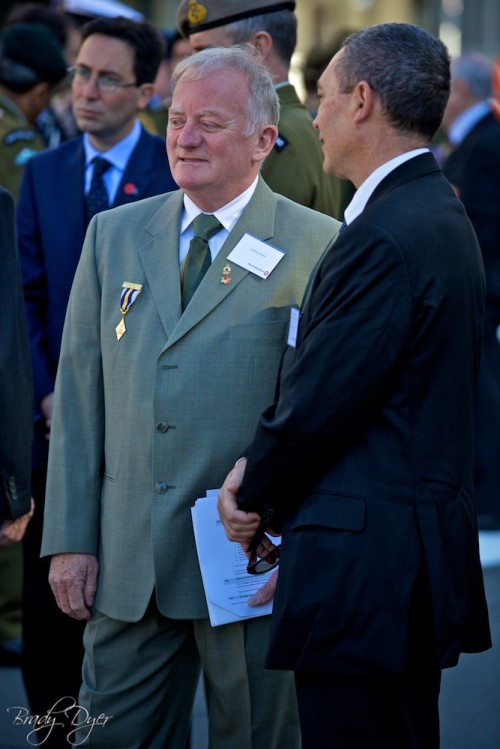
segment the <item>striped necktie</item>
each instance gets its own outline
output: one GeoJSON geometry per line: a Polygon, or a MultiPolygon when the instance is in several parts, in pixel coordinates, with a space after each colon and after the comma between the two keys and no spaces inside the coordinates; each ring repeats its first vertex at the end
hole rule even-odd
{"type": "Polygon", "coordinates": [[[90,189],[86,197],[86,216],[88,223],[94,215],[109,208],[109,199],[106,188],[103,181],[103,175],[106,170],[111,167],[111,163],[102,157],[96,157],[93,161],[93,174],[90,189]]]}

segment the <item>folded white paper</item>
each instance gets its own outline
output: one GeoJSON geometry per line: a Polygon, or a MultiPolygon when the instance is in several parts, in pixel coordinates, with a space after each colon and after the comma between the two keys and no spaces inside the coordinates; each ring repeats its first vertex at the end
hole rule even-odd
{"type": "MultiPolygon", "coordinates": [[[[204,498],[197,499],[191,510],[195,540],[211,625],[216,626],[270,614],[272,610],[272,602],[256,608],[248,606],[247,601],[269,578],[273,574],[274,570],[262,575],[249,575],[246,570],[248,561],[239,543],[228,541],[217,508],[217,500],[218,490],[209,490],[204,498]]],[[[273,543],[279,543],[280,539],[273,538],[273,543]]]]}

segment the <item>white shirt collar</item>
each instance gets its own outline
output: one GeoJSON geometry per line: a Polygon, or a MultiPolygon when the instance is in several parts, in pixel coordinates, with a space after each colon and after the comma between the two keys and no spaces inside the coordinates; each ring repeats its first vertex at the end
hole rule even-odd
{"type": "Polygon", "coordinates": [[[361,214],[375,189],[386,176],[400,165],[417,156],[429,152],[429,148],[420,148],[403,153],[387,162],[376,169],[360,186],[355,193],[351,201],[345,211],[345,220],[348,225],[361,214]]]}
{"type": "MultiPolygon", "coordinates": [[[[233,227],[250,200],[257,186],[258,175],[251,185],[241,194],[224,206],[213,212],[226,231],[230,232],[233,227]]],[[[190,197],[184,194],[184,208],[180,228],[181,234],[191,225],[193,220],[202,212],[190,197]]]]}
{"type": "Polygon", "coordinates": [[[469,133],[478,122],[491,112],[491,107],[489,101],[485,100],[477,103],[463,112],[454,120],[449,129],[448,138],[450,142],[453,146],[459,146],[469,133]]]}
{"type": "Polygon", "coordinates": [[[84,133],[83,138],[83,143],[85,154],[85,163],[87,168],[96,156],[103,156],[116,168],[123,172],[127,165],[131,154],[135,148],[141,136],[141,127],[140,122],[136,120],[130,133],[124,138],[106,152],[101,152],[95,149],[90,142],[88,133],[84,133]]]}

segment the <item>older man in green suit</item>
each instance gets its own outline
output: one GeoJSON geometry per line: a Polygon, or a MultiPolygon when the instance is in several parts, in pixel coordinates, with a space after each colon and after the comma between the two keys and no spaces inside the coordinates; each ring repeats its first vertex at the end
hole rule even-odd
{"type": "Polygon", "coordinates": [[[167,133],[167,147],[172,173],[181,190],[99,214],[90,224],[71,296],[62,345],[50,449],[43,555],[52,555],[51,584],[60,608],[74,618],[87,619],[81,704],[93,717],[114,716],[89,733],[85,746],[162,749],[183,748],[201,664],[206,678],[211,747],[222,749],[289,749],[300,744],[293,685],[286,675],[265,673],[261,657],[268,634],[269,616],[214,628],[209,623],[189,512],[196,499],[222,482],[228,462],[239,455],[251,438],[257,416],[272,394],[280,357],[288,336],[291,305],[299,305],[311,268],[339,231],[337,221],[273,193],[259,176],[259,168],[276,141],[279,104],[269,74],[252,48],[209,49],[184,60],[178,68],[167,133]],[[192,280],[195,246],[190,241],[200,213],[217,218],[198,251],[209,255],[208,267],[196,290],[192,280]],[[245,260],[245,247],[263,260],[260,272],[245,260]],[[278,250],[284,252],[274,269],[269,258],[278,250]],[[237,248],[238,262],[228,256],[237,248]]]}

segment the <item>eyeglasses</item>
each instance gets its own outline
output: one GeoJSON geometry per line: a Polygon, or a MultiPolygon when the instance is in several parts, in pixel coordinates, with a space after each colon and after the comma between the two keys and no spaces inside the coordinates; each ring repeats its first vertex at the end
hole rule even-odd
{"type": "MultiPolygon", "coordinates": [[[[124,88],[136,87],[138,82],[122,83],[115,75],[102,73],[94,78],[94,83],[100,92],[105,93],[113,93],[124,88]]],[[[92,74],[87,68],[78,66],[72,66],[67,69],[68,74],[72,82],[77,86],[84,86],[92,80],[92,74]]]]}
{"type": "Polygon", "coordinates": [[[247,565],[247,574],[257,575],[264,574],[274,568],[279,564],[280,558],[281,545],[276,546],[261,557],[258,557],[256,552],[259,542],[258,542],[251,545],[248,550],[252,554],[247,565]]]}

